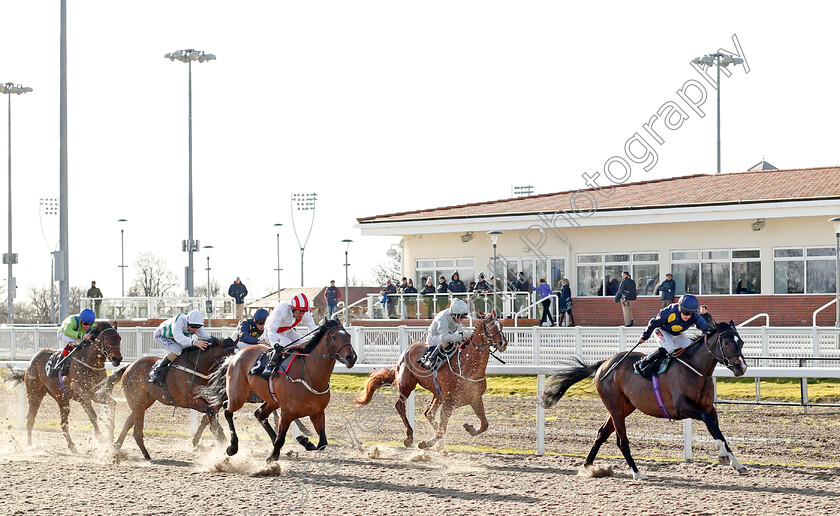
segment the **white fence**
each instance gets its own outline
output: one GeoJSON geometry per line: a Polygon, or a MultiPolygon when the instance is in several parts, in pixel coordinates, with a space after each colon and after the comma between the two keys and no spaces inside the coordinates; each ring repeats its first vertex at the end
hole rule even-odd
{"type": "Polygon", "coordinates": [[[97,299],[84,297],[80,299],[80,309],[89,308],[95,310],[98,318],[107,319],[166,319],[183,312],[187,312],[193,309],[200,309],[210,319],[233,319],[235,315],[235,307],[233,297],[215,297],[209,299],[205,297],[168,296],[164,297],[112,297],[97,299]]]}
{"type": "MultiPolygon", "coordinates": [[[[506,363],[516,365],[544,365],[559,364],[576,356],[588,362],[602,360],[634,346],[642,332],[642,328],[610,327],[529,327],[503,329],[509,342],[507,351],[499,355],[506,363]]],[[[751,327],[738,329],[744,341],[744,353],[746,357],[765,357],[759,363],[751,362],[749,366],[782,367],[790,365],[790,358],[804,357],[816,359],[809,362],[812,367],[834,366],[832,359],[840,358],[840,327],[751,327]]],[[[402,350],[412,343],[424,340],[426,328],[401,326],[387,328],[354,326],[349,328],[360,363],[377,364],[394,364],[402,350]]],[[[56,348],[56,327],[42,326],[36,327],[17,326],[13,327],[0,327],[0,360],[27,360],[41,349],[56,348]]],[[[161,354],[153,339],[154,327],[125,327],[119,329],[122,339],[121,352],[126,360],[161,354]]],[[[208,328],[209,332],[218,337],[232,336],[235,328],[208,328]]],[[[636,349],[642,352],[650,352],[655,347],[651,341],[636,349]]]]}

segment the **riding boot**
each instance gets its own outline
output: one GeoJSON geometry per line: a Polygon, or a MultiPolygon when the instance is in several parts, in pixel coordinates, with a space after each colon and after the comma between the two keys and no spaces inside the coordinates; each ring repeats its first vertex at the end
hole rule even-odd
{"type": "Polygon", "coordinates": [[[150,372],[149,376],[148,383],[154,383],[158,380],[163,369],[167,367],[171,364],[171,360],[168,357],[164,357],[156,362],[153,368],[150,372]]]}
{"type": "Polygon", "coordinates": [[[428,370],[432,370],[433,365],[439,352],[440,346],[436,345],[434,346],[430,346],[429,350],[424,354],[425,358],[421,357],[421,359],[417,361],[423,367],[428,370]]]}
{"type": "Polygon", "coordinates": [[[634,370],[640,374],[644,374],[645,370],[658,360],[667,356],[668,353],[666,349],[660,346],[658,349],[646,357],[640,360],[634,364],[634,370]]]}
{"type": "Polygon", "coordinates": [[[272,354],[264,369],[261,374],[265,376],[269,376],[273,373],[275,368],[280,360],[283,354],[282,350],[281,350],[276,347],[272,350],[272,354]]]}

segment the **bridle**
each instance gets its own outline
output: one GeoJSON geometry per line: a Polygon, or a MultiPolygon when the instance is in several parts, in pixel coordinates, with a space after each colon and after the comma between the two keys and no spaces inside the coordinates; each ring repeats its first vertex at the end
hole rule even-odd
{"type": "Polygon", "coordinates": [[[119,335],[116,329],[112,327],[110,327],[101,331],[93,340],[97,345],[97,349],[106,359],[112,359],[111,351],[120,348],[120,340],[119,335]],[[103,335],[110,331],[116,332],[117,337],[117,344],[108,348],[106,351],[105,346],[103,335]]]}
{"type": "Polygon", "coordinates": [[[479,351],[483,351],[491,347],[491,346],[498,350],[498,344],[494,339],[501,334],[502,341],[506,343],[506,339],[502,330],[499,325],[495,325],[498,330],[494,333],[491,334],[488,329],[488,323],[498,320],[491,316],[490,318],[481,320],[481,336],[483,345],[478,345],[473,342],[472,339],[468,342],[479,351]]]}
{"type": "Polygon", "coordinates": [[[743,342],[735,329],[729,328],[718,333],[716,345],[709,346],[708,339],[703,339],[708,353],[718,362],[731,369],[735,365],[729,359],[736,359],[743,356],[742,350],[743,342]],[[730,355],[726,355],[723,345],[723,339],[727,334],[731,336],[734,342],[739,345],[737,353],[730,355]],[[714,352],[719,349],[719,355],[714,352]]]}

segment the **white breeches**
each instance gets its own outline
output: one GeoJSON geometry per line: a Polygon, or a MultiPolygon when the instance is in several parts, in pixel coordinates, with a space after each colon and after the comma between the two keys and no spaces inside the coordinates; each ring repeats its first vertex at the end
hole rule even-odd
{"type": "Polygon", "coordinates": [[[275,347],[287,348],[291,345],[297,345],[302,344],[301,335],[296,330],[292,328],[279,333],[272,334],[270,338],[270,343],[275,347]]]}
{"type": "Polygon", "coordinates": [[[76,339],[68,336],[59,331],[58,336],[59,348],[62,348],[68,344],[72,344],[74,345],[80,342],[76,339]]]}
{"type": "Polygon", "coordinates": [[[672,335],[658,328],[654,332],[653,334],[659,346],[666,349],[668,353],[673,353],[676,348],[682,348],[691,344],[691,339],[684,334],[678,335],[672,335]]]}

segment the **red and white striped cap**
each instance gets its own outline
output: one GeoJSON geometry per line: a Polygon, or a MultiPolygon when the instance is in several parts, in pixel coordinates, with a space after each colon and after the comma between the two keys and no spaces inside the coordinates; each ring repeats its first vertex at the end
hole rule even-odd
{"type": "Polygon", "coordinates": [[[309,301],[306,295],[302,293],[295,295],[291,302],[291,306],[293,310],[309,311],[310,308],[309,301]]]}

